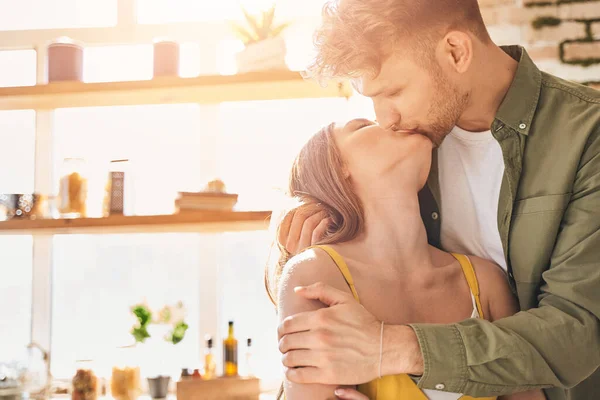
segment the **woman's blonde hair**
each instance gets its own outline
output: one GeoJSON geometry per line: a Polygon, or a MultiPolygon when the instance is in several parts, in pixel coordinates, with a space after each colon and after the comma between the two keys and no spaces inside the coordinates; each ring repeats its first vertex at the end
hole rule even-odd
{"type": "MultiPolygon", "coordinates": [[[[277,238],[284,222],[288,223],[295,214],[299,213],[309,215],[322,211],[331,221],[324,236],[317,244],[328,244],[349,241],[358,235],[363,227],[364,215],[362,206],[359,199],[353,190],[350,180],[344,176],[344,164],[333,137],[334,124],[331,124],[321,130],[310,139],[301,150],[293,164],[289,181],[289,195],[298,200],[300,205],[287,212],[277,226],[277,238]]],[[[269,296],[272,302],[277,306],[277,294],[278,284],[283,268],[291,256],[283,244],[277,241],[279,256],[273,272],[268,266],[265,273],[265,285],[269,296]]]]}
{"type": "MultiPolygon", "coordinates": [[[[295,214],[300,213],[312,215],[322,210],[331,221],[324,236],[317,244],[328,244],[348,241],[356,237],[361,231],[364,225],[364,214],[360,200],[353,190],[350,180],[344,176],[344,163],[333,136],[334,123],[322,129],[307,142],[294,161],[290,175],[288,192],[290,196],[299,201],[300,205],[288,211],[278,223],[276,236],[278,239],[283,223],[289,223],[295,214]]],[[[279,282],[284,266],[292,256],[287,250],[284,244],[277,242],[279,256],[273,271],[267,265],[264,278],[268,296],[276,307],[279,282]]],[[[276,397],[279,400],[284,398],[284,389],[282,383],[276,397]]]]}

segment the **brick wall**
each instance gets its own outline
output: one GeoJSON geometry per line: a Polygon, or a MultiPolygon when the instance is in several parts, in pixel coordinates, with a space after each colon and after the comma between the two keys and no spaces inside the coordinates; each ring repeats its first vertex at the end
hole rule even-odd
{"type": "Polygon", "coordinates": [[[545,71],[567,79],[588,84],[600,88],[600,0],[479,0],[482,13],[491,35],[497,44],[520,44],[524,46],[538,66],[545,71]]]}

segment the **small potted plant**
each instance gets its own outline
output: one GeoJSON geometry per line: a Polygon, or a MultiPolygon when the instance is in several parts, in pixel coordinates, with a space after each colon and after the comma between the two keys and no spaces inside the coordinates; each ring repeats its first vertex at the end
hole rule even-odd
{"type": "MultiPolygon", "coordinates": [[[[185,320],[185,309],[182,302],[179,302],[174,305],[166,305],[160,309],[153,312],[147,304],[137,304],[131,307],[131,311],[136,319],[136,324],[131,328],[131,333],[137,343],[143,343],[145,348],[148,349],[147,356],[152,357],[154,360],[161,359],[161,351],[167,352],[170,351],[163,346],[176,345],[184,339],[188,326],[185,320]]],[[[166,374],[158,373],[147,377],[150,394],[153,399],[161,399],[167,397],[170,376],[166,374]]]]}
{"type": "Polygon", "coordinates": [[[251,15],[243,7],[242,10],[248,27],[237,24],[233,24],[233,29],[237,35],[243,42],[245,47],[241,52],[237,53],[236,58],[238,73],[254,71],[275,70],[282,70],[288,69],[285,60],[287,51],[285,42],[281,34],[289,25],[289,23],[285,23],[277,25],[274,23],[275,13],[275,7],[274,5],[268,10],[263,12],[258,15],[251,15]]]}

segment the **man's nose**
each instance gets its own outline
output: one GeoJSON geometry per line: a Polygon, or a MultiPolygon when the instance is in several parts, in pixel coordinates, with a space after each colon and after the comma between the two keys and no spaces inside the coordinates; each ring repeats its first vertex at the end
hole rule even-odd
{"type": "Polygon", "coordinates": [[[376,121],[378,125],[385,129],[394,129],[394,127],[399,127],[400,117],[399,113],[388,103],[380,100],[376,101],[374,99],[373,104],[376,117],[376,121]]]}
{"type": "Polygon", "coordinates": [[[394,130],[398,130],[400,125],[400,116],[394,113],[393,114],[385,115],[377,115],[377,119],[374,121],[384,129],[394,130]]]}

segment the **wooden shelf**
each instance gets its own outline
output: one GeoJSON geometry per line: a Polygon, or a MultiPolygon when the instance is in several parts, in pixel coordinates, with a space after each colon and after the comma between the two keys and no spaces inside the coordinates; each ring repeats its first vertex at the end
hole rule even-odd
{"type": "Polygon", "coordinates": [[[16,219],[0,222],[0,235],[44,235],[67,234],[109,234],[132,233],[163,233],[186,232],[210,233],[261,230],[268,229],[271,213],[270,211],[196,211],[169,215],[137,216],[113,216],[105,218],[57,219],[20,220],[16,219]]]}
{"type": "Polygon", "coordinates": [[[299,72],[289,71],[276,71],[272,72],[257,72],[227,76],[223,75],[213,76],[201,76],[193,78],[165,77],[142,81],[109,82],[103,83],[57,82],[41,85],[22,87],[0,88],[0,110],[33,109],[37,110],[80,107],[188,103],[216,104],[222,102],[303,98],[348,97],[352,96],[352,89],[348,83],[331,83],[324,87],[319,86],[316,82],[303,79],[299,72]]]}

